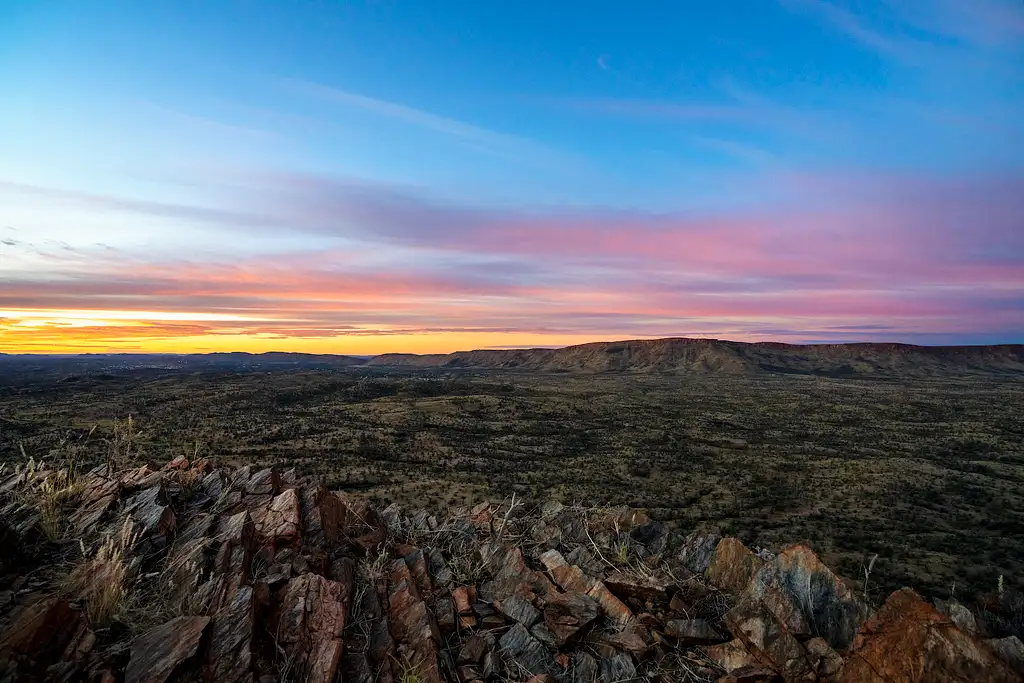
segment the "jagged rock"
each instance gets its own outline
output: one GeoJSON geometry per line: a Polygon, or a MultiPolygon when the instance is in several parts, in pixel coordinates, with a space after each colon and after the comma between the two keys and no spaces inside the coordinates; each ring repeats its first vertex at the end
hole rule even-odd
{"type": "Polygon", "coordinates": [[[210,498],[216,500],[221,497],[223,490],[223,479],[219,471],[212,471],[204,477],[199,486],[199,489],[210,498]]]}
{"type": "Polygon", "coordinates": [[[341,673],[340,678],[347,683],[375,683],[374,671],[366,654],[362,652],[353,652],[349,651],[344,654],[339,668],[341,673]]]}
{"type": "Polygon", "coordinates": [[[814,637],[803,644],[809,661],[815,672],[820,676],[831,676],[838,672],[843,664],[843,659],[822,637],[814,637]]]}
{"type": "Polygon", "coordinates": [[[473,611],[473,604],[475,601],[475,591],[472,587],[462,586],[455,589],[452,594],[456,612],[459,618],[459,628],[468,629],[476,627],[476,618],[473,611]]]}
{"type": "Polygon", "coordinates": [[[520,623],[529,628],[533,626],[541,617],[541,613],[529,601],[518,595],[513,595],[509,597],[493,603],[496,609],[510,619],[520,623]]]}
{"type": "Polygon", "coordinates": [[[242,486],[245,493],[249,495],[273,495],[280,490],[280,479],[278,474],[271,468],[267,468],[252,475],[242,486]]]}
{"type": "Polygon", "coordinates": [[[800,628],[780,616],[783,600],[776,601],[777,608],[772,611],[796,634],[813,633],[824,638],[831,647],[840,651],[846,650],[852,643],[857,631],[868,616],[869,608],[834,573],[825,566],[811,549],[804,545],[795,545],[787,548],[774,558],[758,576],[763,583],[778,587],[794,599],[793,603],[802,613],[806,620],[807,628],[800,628]]]}
{"type": "Polygon", "coordinates": [[[952,620],[961,630],[974,634],[978,634],[978,627],[976,619],[973,613],[968,608],[955,600],[945,601],[937,598],[934,602],[936,609],[941,613],[950,617],[952,620]]]}
{"type": "Polygon", "coordinates": [[[666,622],[665,633],[677,639],[679,645],[685,647],[697,645],[708,645],[722,642],[725,638],[705,620],[697,618],[696,619],[672,620],[666,622]]]}
{"type": "Polygon", "coordinates": [[[558,683],[556,678],[549,674],[543,674],[542,675],[532,676],[526,683],[558,683]]]}
{"type": "Polygon", "coordinates": [[[97,525],[117,501],[121,485],[117,478],[109,478],[99,475],[91,474],[84,485],[80,503],[69,516],[69,523],[79,535],[84,535],[94,531],[97,525]]]}
{"type": "Polygon", "coordinates": [[[352,586],[329,580],[315,574],[306,574],[290,580],[282,601],[277,636],[279,641],[304,679],[310,683],[330,683],[334,678],[343,650],[342,635],[346,624],[352,586]]]}
{"type": "Polygon", "coordinates": [[[596,620],[600,613],[600,607],[594,599],[586,595],[575,592],[571,592],[548,596],[543,615],[545,623],[554,635],[559,646],[563,646],[570,641],[583,629],[596,620]]]}
{"type": "Polygon", "coordinates": [[[649,654],[650,648],[647,641],[646,632],[636,625],[619,632],[604,636],[603,641],[617,650],[630,654],[638,661],[643,660],[649,654]]]}
{"type": "Polygon", "coordinates": [[[422,550],[418,548],[414,548],[411,553],[405,555],[404,559],[416,583],[418,590],[423,594],[428,594],[432,592],[434,587],[430,575],[426,559],[422,550]]]}
{"type": "Polygon", "coordinates": [[[485,655],[494,648],[496,642],[493,634],[486,633],[477,633],[470,636],[460,650],[457,661],[458,664],[481,664],[485,655]]]}
{"type": "Polygon", "coordinates": [[[707,572],[710,566],[711,560],[722,537],[715,535],[710,535],[693,532],[685,539],[681,548],[676,556],[677,560],[682,563],[685,567],[696,574],[702,575],[707,572]]]}
{"type": "Polygon", "coordinates": [[[557,650],[559,646],[556,637],[544,623],[537,623],[530,629],[530,633],[550,650],[557,650]]]}
{"type": "Polygon", "coordinates": [[[520,548],[515,547],[498,551],[492,556],[490,564],[495,567],[494,586],[494,598],[498,600],[514,595],[528,596],[539,595],[544,595],[553,589],[553,585],[544,575],[529,568],[526,564],[520,548]]]}
{"type": "Polygon", "coordinates": [[[165,465],[163,469],[164,471],[185,470],[189,468],[189,460],[183,456],[177,456],[165,465]]]}
{"type": "Polygon", "coordinates": [[[190,617],[184,616],[172,620],[147,632],[133,641],[131,648],[131,657],[125,672],[125,683],[165,683],[181,664],[195,655],[204,632],[210,621],[209,617],[190,617]]]}
{"type": "Polygon", "coordinates": [[[625,654],[615,654],[617,655],[602,659],[600,663],[601,676],[602,676],[604,683],[631,683],[638,680],[636,669],[630,656],[625,654]]]}
{"type": "Polygon", "coordinates": [[[732,634],[742,640],[755,656],[782,676],[787,683],[798,681],[813,680],[814,675],[803,648],[797,640],[763,603],[748,596],[727,613],[724,619],[732,634]]]}
{"type": "Polygon", "coordinates": [[[748,651],[742,640],[735,638],[729,642],[701,648],[709,658],[728,673],[756,663],[755,659],[748,651]]]}
{"type": "Polygon", "coordinates": [[[219,683],[233,683],[251,680],[250,666],[252,657],[251,648],[254,626],[254,592],[252,586],[239,586],[230,593],[211,620],[211,644],[208,658],[213,677],[219,683]]]}
{"type": "Polygon", "coordinates": [[[439,653],[440,634],[436,624],[420,596],[408,567],[404,560],[398,560],[393,564],[390,581],[391,589],[389,600],[389,624],[393,638],[408,651],[408,663],[426,683],[441,683],[438,657],[439,653]]]}
{"type": "Polygon", "coordinates": [[[550,652],[521,624],[517,623],[501,637],[499,644],[502,652],[514,662],[517,667],[532,675],[548,673],[553,674],[557,672],[557,666],[550,652]]]}
{"type": "Polygon", "coordinates": [[[604,584],[615,594],[620,597],[633,597],[642,601],[651,600],[664,600],[667,596],[669,587],[672,583],[667,579],[663,579],[653,576],[648,576],[643,578],[626,574],[620,572],[616,572],[604,577],[604,584]]]}
{"type": "Polygon", "coordinates": [[[446,635],[455,632],[457,627],[457,621],[454,606],[454,602],[450,597],[442,596],[436,599],[434,605],[434,613],[436,622],[441,633],[446,635]]]}
{"type": "Polygon", "coordinates": [[[265,506],[258,507],[251,512],[255,531],[260,543],[276,547],[298,544],[301,517],[299,499],[295,489],[288,489],[276,496],[265,506]]]}
{"type": "Polygon", "coordinates": [[[586,576],[578,567],[567,564],[561,554],[554,550],[550,550],[541,555],[540,559],[548,571],[563,590],[570,592],[584,593],[596,601],[605,615],[620,629],[636,623],[636,619],[632,611],[607,588],[602,582],[586,576]]]}
{"type": "Polygon", "coordinates": [[[882,609],[864,624],[857,636],[852,650],[836,679],[837,683],[863,683],[880,680],[912,683],[966,683],[970,681],[985,681],[991,683],[1020,682],[1020,677],[987,646],[974,636],[959,629],[948,616],[943,615],[910,589],[904,588],[890,595],[882,609]]]}
{"type": "Polygon", "coordinates": [[[985,641],[998,657],[1008,664],[1013,669],[1018,673],[1024,675],[1024,645],[1015,635],[997,639],[990,639],[985,641]]]}
{"type": "Polygon", "coordinates": [[[646,524],[636,527],[630,531],[630,537],[635,541],[643,545],[649,555],[661,555],[668,547],[670,536],[668,527],[660,521],[651,521],[646,524]]]}
{"type": "Polygon", "coordinates": [[[569,554],[565,556],[565,560],[568,564],[577,566],[585,573],[594,576],[600,575],[606,569],[601,561],[584,546],[580,545],[573,549],[569,554]]]}
{"type": "Polygon", "coordinates": [[[764,563],[737,538],[730,537],[721,540],[717,545],[711,557],[707,572],[708,580],[715,586],[722,590],[735,596],[739,596],[747,590],[764,563]]]}
{"type": "Polygon", "coordinates": [[[14,621],[0,637],[0,661],[10,661],[23,657],[28,657],[40,664],[56,660],[75,638],[82,624],[81,613],[70,605],[66,599],[50,597],[38,601],[25,607],[14,621]]]}
{"type": "Polygon", "coordinates": [[[718,683],[776,683],[784,679],[772,670],[756,665],[747,665],[733,671],[724,677],[719,679],[718,683]]]}
{"type": "Polygon", "coordinates": [[[165,491],[161,483],[157,482],[154,486],[145,489],[135,496],[129,507],[132,512],[132,519],[141,529],[141,533],[145,536],[157,536],[166,537],[175,531],[176,519],[172,508],[166,504],[167,498],[165,491]]]}
{"type": "Polygon", "coordinates": [[[577,652],[573,658],[571,675],[570,679],[571,683],[597,683],[600,676],[600,668],[596,659],[586,652],[577,652]]]}

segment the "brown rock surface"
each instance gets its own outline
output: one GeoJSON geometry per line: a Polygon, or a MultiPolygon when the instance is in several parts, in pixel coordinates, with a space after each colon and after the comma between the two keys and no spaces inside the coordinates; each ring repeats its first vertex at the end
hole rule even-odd
{"type": "Polygon", "coordinates": [[[1022,679],[982,641],[958,628],[952,620],[938,611],[910,589],[902,589],[890,595],[882,609],[862,627],[840,673],[836,678],[837,683],[873,683],[877,681],[888,683],[966,683],[976,681],[992,683],[1018,683],[1022,679]]]}
{"type": "Polygon", "coordinates": [[[131,658],[125,671],[125,683],[163,683],[168,680],[178,667],[187,660],[195,656],[204,633],[210,621],[209,617],[178,617],[145,633],[133,642],[131,648],[131,658]]]}

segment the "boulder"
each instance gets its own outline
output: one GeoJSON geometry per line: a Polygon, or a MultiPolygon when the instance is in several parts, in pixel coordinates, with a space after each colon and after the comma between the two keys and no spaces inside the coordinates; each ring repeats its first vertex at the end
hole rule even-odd
{"type": "Polygon", "coordinates": [[[184,616],[172,620],[147,632],[134,640],[131,646],[129,662],[125,671],[125,683],[165,683],[183,663],[196,655],[202,637],[210,621],[210,617],[184,616]]]}
{"type": "Polygon", "coordinates": [[[978,634],[978,627],[976,618],[969,608],[955,600],[945,601],[937,598],[934,602],[936,609],[941,613],[950,617],[957,626],[968,633],[978,634]]]}
{"type": "Polygon", "coordinates": [[[857,635],[851,652],[836,679],[837,683],[864,683],[882,680],[900,683],[965,683],[971,681],[985,681],[989,683],[1019,683],[1020,678],[991,648],[971,634],[964,632],[948,617],[920,598],[913,590],[904,588],[890,595],[882,609],[864,624],[857,635]]]}
{"type": "Polygon", "coordinates": [[[26,660],[19,669],[26,672],[59,660],[62,654],[77,638],[84,625],[81,613],[62,598],[49,597],[27,605],[0,636],[0,662],[26,660]]]}
{"type": "Polygon", "coordinates": [[[667,599],[669,587],[672,581],[654,576],[640,577],[617,572],[607,575],[603,580],[605,585],[617,596],[621,598],[627,598],[632,597],[642,601],[667,599]]]}

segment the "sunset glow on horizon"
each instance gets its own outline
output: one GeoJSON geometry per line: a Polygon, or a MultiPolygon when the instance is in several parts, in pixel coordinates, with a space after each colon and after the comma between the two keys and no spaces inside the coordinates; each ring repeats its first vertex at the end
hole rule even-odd
{"type": "Polygon", "coordinates": [[[12,3],[0,14],[0,353],[280,351],[366,355],[389,352],[430,353],[679,336],[794,343],[872,341],[942,344],[1024,343],[1024,4],[1010,0],[876,0],[866,3],[776,0],[745,4],[742,22],[722,3],[571,6],[390,3],[201,3],[12,3]]]}

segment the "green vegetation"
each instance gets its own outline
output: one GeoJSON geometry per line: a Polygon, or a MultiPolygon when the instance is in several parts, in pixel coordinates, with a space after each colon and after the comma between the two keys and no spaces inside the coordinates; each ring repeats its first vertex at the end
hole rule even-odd
{"type": "Polygon", "coordinates": [[[528,499],[647,507],[655,518],[740,537],[749,545],[775,548],[804,540],[821,552],[826,562],[854,581],[869,576],[872,595],[908,584],[944,598],[954,589],[960,598],[994,590],[1002,574],[1007,588],[1024,588],[1024,413],[1024,383],[1011,379],[869,380],[798,376],[543,374],[377,368],[314,372],[187,373],[170,371],[88,375],[61,382],[8,382],[0,387],[0,463],[24,462],[20,448],[30,455],[48,453],[69,435],[85,435],[96,425],[97,438],[81,439],[75,455],[81,467],[138,459],[163,462],[184,453],[200,453],[230,464],[279,465],[322,475],[329,487],[367,494],[381,504],[394,500],[414,506],[466,505],[518,495],[528,499]]]}

